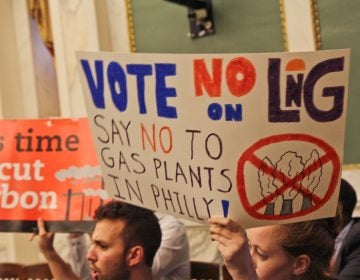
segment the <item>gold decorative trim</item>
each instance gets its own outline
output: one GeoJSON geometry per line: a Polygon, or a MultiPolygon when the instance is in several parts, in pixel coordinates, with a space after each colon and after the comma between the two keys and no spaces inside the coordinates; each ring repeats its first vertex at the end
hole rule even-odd
{"type": "Polygon", "coordinates": [[[281,23],[282,36],[283,40],[284,47],[284,51],[288,51],[288,36],[286,26],[286,18],[285,13],[284,0],[279,0],[280,15],[281,23]]]}
{"type": "Polygon", "coordinates": [[[132,7],[131,0],[125,0],[127,17],[128,29],[129,42],[130,46],[130,51],[132,52],[136,52],[135,34],[133,18],[132,7]]]}
{"type": "Polygon", "coordinates": [[[51,23],[49,8],[48,1],[46,0],[29,0],[27,1],[28,11],[30,15],[34,20],[37,24],[38,29],[41,37],[44,43],[51,53],[54,56],[53,40],[52,36],[51,23]]]}
{"type": "Polygon", "coordinates": [[[343,170],[353,170],[357,169],[355,170],[360,170],[360,163],[355,163],[357,164],[344,164],[343,166],[343,170]]]}
{"type": "MultiPolygon", "coordinates": [[[[318,9],[317,0],[310,0],[311,2],[311,10],[312,26],[314,38],[315,47],[316,51],[321,49],[321,42],[320,23],[318,9]]],[[[281,23],[282,34],[284,47],[284,51],[289,51],[288,42],[288,38],[287,29],[286,27],[287,23],[285,13],[285,7],[284,0],[279,0],[280,15],[281,23]]]]}
{"type": "Polygon", "coordinates": [[[320,50],[321,48],[321,42],[320,23],[318,9],[317,0],[310,0],[311,2],[311,9],[312,23],[314,38],[315,46],[316,50],[320,50]]]}

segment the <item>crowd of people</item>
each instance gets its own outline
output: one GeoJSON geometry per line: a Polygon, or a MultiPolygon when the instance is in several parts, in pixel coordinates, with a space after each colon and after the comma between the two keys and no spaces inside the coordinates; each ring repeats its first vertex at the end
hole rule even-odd
{"type": "MultiPolygon", "coordinates": [[[[209,232],[223,258],[228,271],[233,280],[245,280],[250,279],[271,280],[312,279],[316,280],[329,279],[349,280],[360,279],[360,223],[352,215],[357,201],[356,192],[346,180],[341,179],[339,198],[335,217],[294,223],[264,226],[245,230],[240,224],[228,218],[218,216],[209,218],[209,232]]],[[[173,217],[117,201],[111,201],[101,206],[96,210],[94,218],[96,222],[94,230],[91,236],[92,244],[86,255],[89,275],[85,277],[75,272],[73,267],[60,257],[53,245],[54,234],[46,231],[44,221],[38,220],[39,235],[38,240],[40,250],[46,258],[55,279],[77,280],[82,279],[108,280],[125,279],[141,279],[182,280],[191,279],[190,272],[189,245],[183,224],[173,217]]]]}

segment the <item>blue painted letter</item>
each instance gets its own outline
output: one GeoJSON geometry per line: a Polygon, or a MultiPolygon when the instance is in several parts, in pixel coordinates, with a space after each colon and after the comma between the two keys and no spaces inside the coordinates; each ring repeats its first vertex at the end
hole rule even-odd
{"type": "Polygon", "coordinates": [[[146,114],[147,112],[144,94],[145,96],[145,82],[144,77],[150,75],[152,75],[152,67],[151,65],[141,64],[130,64],[128,65],[127,66],[127,71],[129,74],[136,75],[137,77],[138,100],[139,106],[139,110],[140,114],[146,114]]]}
{"type": "Polygon", "coordinates": [[[172,75],[176,75],[176,68],[175,64],[155,64],[156,78],[156,100],[157,106],[158,116],[168,118],[177,118],[177,113],[176,108],[167,105],[167,97],[176,97],[176,92],[175,88],[167,88],[165,80],[166,77],[172,75]]]}
{"type": "Polygon", "coordinates": [[[108,66],[107,73],[109,85],[113,102],[117,109],[122,112],[126,110],[127,106],[127,94],[126,75],[124,71],[121,66],[117,63],[115,62],[111,62],[108,66]],[[118,87],[115,86],[118,85],[118,87]]]}
{"type": "Polygon", "coordinates": [[[81,60],[81,64],[88,82],[89,88],[91,92],[92,98],[94,105],[98,108],[105,108],[104,95],[104,87],[103,66],[103,61],[97,60],[95,60],[95,64],[96,78],[97,83],[96,84],[90,68],[89,63],[87,60],[81,60]]]}

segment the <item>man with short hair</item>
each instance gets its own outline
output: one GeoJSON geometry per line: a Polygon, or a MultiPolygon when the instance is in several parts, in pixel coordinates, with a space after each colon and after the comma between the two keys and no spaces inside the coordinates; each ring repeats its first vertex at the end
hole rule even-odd
{"type": "MultiPolygon", "coordinates": [[[[90,266],[92,278],[96,280],[153,280],[151,268],[155,254],[159,247],[161,242],[161,231],[158,220],[152,211],[118,201],[111,201],[99,207],[95,212],[95,219],[96,223],[95,228],[92,234],[92,245],[88,252],[87,256],[90,266]]],[[[79,278],[54,250],[52,242],[53,233],[47,233],[43,221],[39,220],[38,224],[39,230],[39,246],[41,251],[47,260],[55,279],[78,280],[79,278]]]]}

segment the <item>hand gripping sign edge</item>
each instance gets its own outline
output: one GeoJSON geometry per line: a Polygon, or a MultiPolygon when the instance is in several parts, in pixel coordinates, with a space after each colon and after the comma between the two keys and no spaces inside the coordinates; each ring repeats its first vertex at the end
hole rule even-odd
{"type": "Polygon", "coordinates": [[[340,169],[340,163],[339,158],[335,150],[328,144],[322,140],[306,134],[282,134],[271,136],[261,139],[246,149],[244,153],[240,157],[238,161],[237,172],[237,188],[240,200],[246,212],[251,216],[258,219],[269,220],[282,220],[304,216],[317,210],[327,202],[335,191],[339,179],[340,169]],[[333,166],[333,171],[328,189],[323,197],[317,201],[317,202],[313,207],[290,214],[282,215],[268,215],[257,212],[255,208],[260,208],[254,206],[263,204],[265,207],[265,202],[261,201],[252,205],[250,203],[247,197],[244,172],[245,172],[245,166],[246,162],[256,158],[255,151],[267,145],[286,141],[303,141],[311,143],[321,148],[325,152],[325,156],[322,157],[324,163],[331,162],[333,166]]]}

